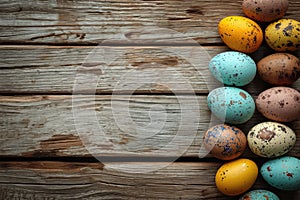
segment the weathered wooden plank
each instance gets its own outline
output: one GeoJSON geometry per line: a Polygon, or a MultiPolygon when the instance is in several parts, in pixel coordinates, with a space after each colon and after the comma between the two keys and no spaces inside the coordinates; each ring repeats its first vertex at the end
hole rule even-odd
{"type": "Polygon", "coordinates": [[[85,85],[80,85],[81,90],[89,91],[94,87],[98,93],[106,93],[119,92],[128,93],[132,90],[137,93],[170,93],[172,89],[175,92],[188,92],[190,86],[197,92],[207,92],[209,87],[216,83],[210,76],[207,65],[211,57],[226,49],[226,47],[176,47],[79,47],[72,47],[22,46],[3,46],[0,50],[2,61],[0,65],[1,70],[0,77],[0,92],[5,93],[72,93],[75,81],[89,84],[85,85]],[[117,58],[112,58],[113,54],[117,58]],[[191,62],[195,63],[194,67],[191,62]],[[89,82],[94,79],[93,83],[89,82]]]}
{"type": "MultiPolygon", "coordinates": [[[[44,157],[59,156],[118,156],[173,157],[188,156],[197,157],[202,143],[202,137],[205,131],[215,123],[220,123],[211,116],[206,104],[206,96],[185,96],[141,95],[129,96],[125,95],[113,96],[108,95],[102,96],[77,96],[72,100],[72,96],[61,96],[0,96],[0,105],[0,152],[0,156],[24,156],[29,157],[40,156],[44,157]]],[[[237,126],[247,133],[254,124],[266,120],[257,112],[250,121],[243,125],[237,126]]],[[[288,125],[296,132],[297,136],[300,136],[300,119],[288,125]]],[[[288,155],[300,156],[300,144],[299,140],[288,155]]],[[[248,157],[255,157],[248,149],[243,156],[248,157]]]]}
{"type": "MultiPolygon", "coordinates": [[[[241,0],[237,1],[227,0],[200,0],[188,1],[174,0],[170,1],[162,0],[140,1],[134,0],[99,1],[95,0],[75,1],[67,1],[63,0],[55,1],[39,1],[31,0],[26,2],[19,0],[7,0],[1,1],[0,8],[0,42],[5,43],[33,43],[62,44],[97,44],[107,40],[126,40],[132,43],[139,42],[148,43],[177,42],[180,40],[186,43],[185,39],[191,38],[202,44],[220,43],[221,41],[217,33],[217,24],[221,18],[231,15],[243,15],[241,7],[241,0]]],[[[300,20],[300,4],[298,0],[290,0],[290,6],[288,12],[285,17],[300,20]]]]}
{"type": "MultiPolygon", "coordinates": [[[[214,177],[217,170],[221,163],[208,163],[204,162],[194,163],[172,163],[165,167],[158,170],[145,173],[130,173],[122,171],[114,170],[114,166],[123,167],[130,167],[134,166],[137,170],[141,169],[145,169],[151,165],[159,165],[162,163],[106,163],[105,165],[101,163],[88,163],[46,162],[0,162],[0,198],[3,199],[103,199],[225,199],[234,199],[221,194],[216,188],[214,182],[214,177]]],[[[282,192],[270,187],[259,177],[253,188],[256,189],[268,189],[274,192],[283,200],[296,200],[300,195],[299,191],[287,192],[282,192]]]]}
{"type": "MultiPolygon", "coordinates": [[[[111,94],[112,92],[133,93],[208,93],[208,91],[218,85],[217,81],[214,79],[208,69],[208,63],[212,57],[221,52],[227,51],[229,49],[223,46],[195,47],[174,47],[170,46],[160,47],[90,47],[78,46],[74,47],[66,46],[57,46],[53,47],[43,46],[1,46],[0,51],[1,60],[0,67],[1,71],[0,76],[0,93],[9,93],[16,94],[25,93],[30,94],[34,93],[47,94],[51,93],[60,94],[70,94],[73,92],[75,80],[82,83],[79,88],[86,92],[95,92],[93,88],[100,94],[106,93],[111,94]],[[115,60],[112,55],[116,56],[115,60]]],[[[258,78],[245,88],[252,94],[257,94],[270,86],[258,78]]],[[[268,48],[263,47],[261,50],[251,56],[257,61],[264,56],[270,53],[268,48]]],[[[300,80],[292,86],[300,90],[300,80]]],[[[295,55],[300,57],[300,52],[296,52],[295,55]]]]}

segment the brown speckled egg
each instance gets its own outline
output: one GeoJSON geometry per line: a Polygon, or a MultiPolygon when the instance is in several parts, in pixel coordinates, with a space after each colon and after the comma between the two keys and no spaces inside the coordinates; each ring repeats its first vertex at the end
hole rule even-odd
{"type": "Polygon", "coordinates": [[[264,157],[268,157],[268,158],[281,156],[285,154],[291,150],[295,144],[296,140],[296,135],[294,131],[286,125],[275,122],[264,122],[258,124],[251,128],[247,136],[248,145],[252,152],[259,156],[264,157]]]}
{"type": "Polygon", "coordinates": [[[233,126],[231,126],[223,124],[219,124],[214,126],[207,130],[204,137],[204,143],[203,143],[206,149],[215,157],[219,159],[226,160],[230,160],[239,157],[244,151],[247,145],[247,142],[245,134],[239,129],[233,126]]]}
{"type": "Polygon", "coordinates": [[[300,116],[300,93],[296,90],[292,88],[286,87],[275,87],[268,89],[259,94],[259,95],[256,100],[256,102],[257,110],[263,115],[267,118],[275,121],[282,122],[289,122],[298,119],[300,116]]]}
{"type": "Polygon", "coordinates": [[[270,55],[260,60],[257,64],[257,69],[260,76],[263,80],[271,84],[276,85],[289,85],[295,82],[300,76],[300,60],[296,57],[293,55],[286,53],[277,53],[270,55]]]}
{"type": "Polygon", "coordinates": [[[263,22],[270,22],[283,17],[288,9],[288,0],[244,0],[242,4],[242,8],[245,15],[255,20],[263,22]]]}
{"type": "Polygon", "coordinates": [[[245,17],[239,16],[230,16],[223,18],[219,23],[218,27],[218,31],[221,38],[226,45],[233,50],[242,52],[247,53],[252,53],[256,51],[260,47],[263,40],[263,33],[260,27],[257,23],[250,19],[245,17]]]}
{"type": "Polygon", "coordinates": [[[270,47],[276,51],[295,51],[299,49],[300,49],[300,22],[292,19],[282,19],[272,23],[266,28],[265,33],[265,38],[267,43],[270,47]]]}

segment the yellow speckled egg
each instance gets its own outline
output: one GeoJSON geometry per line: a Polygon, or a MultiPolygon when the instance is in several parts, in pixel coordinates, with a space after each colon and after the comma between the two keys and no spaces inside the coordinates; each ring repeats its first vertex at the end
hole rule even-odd
{"type": "Polygon", "coordinates": [[[258,168],[256,164],[252,160],[246,159],[238,159],[224,164],[219,168],[216,174],[215,179],[216,185],[219,191],[226,195],[231,196],[236,196],[241,194],[245,192],[251,188],[255,182],[257,178],[258,174],[258,168]]]}
{"type": "Polygon", "coordinates": [[[239,16],[231,16],[223,18],[219,23],[218,28],[218,30],[219,34],[224,43],[230,48],[234,50],[246,53],[252,53],[258,49],[261,45],[263,40],[263,32],[259,25],[257,23],[250,19],[245,17],[239,16]]]}
{"type": "Polygon", "coordinates": [[[266,28],[265,33],[265,38],[268,45],[273,49],[277,51],[295,51],[299,49],[300,47],[300,22],[292,19],[282,19],[272,23],[266,28]]]}

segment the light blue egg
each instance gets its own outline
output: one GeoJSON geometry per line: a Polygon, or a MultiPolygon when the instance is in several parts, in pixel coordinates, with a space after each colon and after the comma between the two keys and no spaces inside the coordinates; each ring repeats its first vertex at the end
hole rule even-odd
{"type": "Polygon", "coordinates": [[[253,99],[249,93],[241,89],[233,87],[221,87],[215,89],[210,92],[207,98],[208,107],[215,116],[224,122],[232,124],[240,124],[244,123],[250,119],[253,115],[255,110],[255,103],[253,99]]]}
{"type": "Polygon", "coordinates": [[[267,182],[272,186],[278,189],[285,190],[299,190],[300,188],[300,161],[298,158],[287,156],[279,158],[268,161],[261,166],[260,172],[262,176],[265,180],[267,182]]]}
{"type": "Polygon", "coordinates": [[[240,196],[239,200],[280,200],[278,196],[272,192],[271,192],[267,190],[253,190],[245,194],[241,197],[240,196]]]}
{"type": "Polygon", "coordinates": [[[227,51],[229,52],[224,52],[216,55],[216,56],[212,58],[209,64],[209,68],[211,72],[216,79],[222,83],[226,85],[235,86],[243,86],[249,84],[254,78],[256,74],[257,69],[256,64],[252,58],[246,54],[240,52],[232,51],[227,51]]]}

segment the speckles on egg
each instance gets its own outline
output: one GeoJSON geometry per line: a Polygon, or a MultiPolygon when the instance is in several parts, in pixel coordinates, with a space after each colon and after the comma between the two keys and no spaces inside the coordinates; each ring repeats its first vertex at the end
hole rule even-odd
{"type": "Polygon", "coordinates": [[[285,53],[276,53],[268,56],[260,60],[257,64],[257,69],[260,76],[263,80],[271,84],[278,85],[289,85],[295,82],[300,76],[300,60],[295,56],[291,54],[285,53]]]}
{"type": "Polygon", "coordinates": [[[249,84],[254,78],[256,74],[256,65],[252,58],[244,53],[232,51],[227,51],[229,52],[225,52],[218,54],[212,58],[209,64],[209,68],[214,77],[219,81],[227,85],[238,86],[243,86],[249,84]]]}
{"type": "Polygon", "coordinates": [[[265,38],[268,45],[273,49],[277,51],[295,51],[299,49],[300,47],[300,22],[292,19],[282,19],[272,23],[266,28],[265,33],[265,38]]]}
{"type": "Polygon", "coordinates": [[[234,50],[246,53],[252,53],[257,50],[260,46],[263,40],[263,33],[260,27],[257,23],[250,19],[245,17],[239,16],[230,16],[223,18],[219,23],[218,27],[218,31],[221,38],[226,45],[233,50],[234,50]]]}
{"type": "Polygon", "coordinates": [[[288,9],[288,0],[243,0],[242,7],[243,11],[246,15],[247,16],[255,20],[263,22],[270,22],[283,17],[288,9]]]}
{"type": "Polygon", "coordinates": [[[272,158],[271,157],[283,156],[283,155],[291,150],[295,144],[296,140],[296,135],[293,130],[286,125],[274,122],[264,122],[252,127],[247,136],[248,144],[252,152],[259,156],[272,158]]]}
{"type": "Polygon", "coordinates": [[[272,186],[278,189],[285,190],[296,190],[300,189],[300,161],[298,158],[287,156],[283,157],[282,157],[265,162],[262,166],[260,170],[260,172],[262,176],[265,180],[267,182],[272,186]]]}
{"type": "Polygon", "coordinates": [[[203,143],[206,149],[215,157],[219,159],[226,160],[230,160],[239,157],[244,151],[247,145],[247,142],[245,134],[239,129],[237,127],[231,126],[224,124],[220,124],[214,126],[207,130],[204,137],[204,141],[203,143]]]}
{"type": "Polygon", "coordinates": [[[300,93],[296,90],[292,88],[286,87],[274,87],[269,89],[268,89],[259,94],[259,95],[256,100],[256,106],[258,111],[267,118],[275,121],[282,122],[289,122],[295,120],[300,117],[300,93]]]}
{"type": "Polygon", "coordinates": [[[255,104],[253,99],[249,93],[241,89],[233,87],[222,87],[214,89],[210,92],[207,98],[208,107],[215,116],[221,120],[226,123],[235,124],[240,124],[244,123],[250,119],[253,115],[255,110],[255,104]]]}
{"type": "Polygon", "coordinates": [[[272,192],[271,192],[267,190],[253,190],[249,192],[248,192],[238,199],[241,200],[280,200],[278,196],[272,192]]]}

